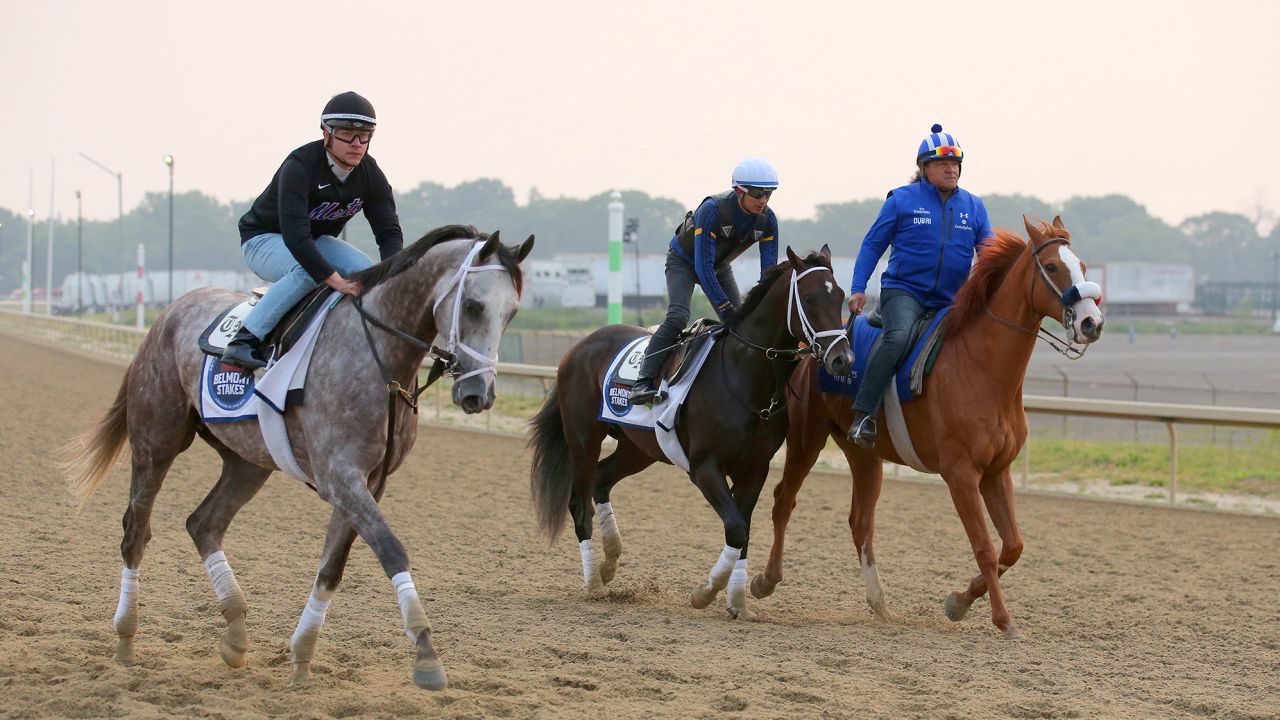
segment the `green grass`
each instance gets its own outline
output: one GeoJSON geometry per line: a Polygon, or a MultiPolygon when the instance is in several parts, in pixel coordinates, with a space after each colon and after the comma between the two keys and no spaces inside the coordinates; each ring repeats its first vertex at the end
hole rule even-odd
{"type": "Polygon", "coordinates": [[[1129,326],[1133,326],[1136,333],[1143,334],[1170,334],[1171,325],[1175,327],[1179,335],[1263,335],[1270,334],[1272,325],[1269,319],[1244,319],[1224,317],[1205,318],[1201,317],[1180,317],[1175,320],[1150,318],[1129,318],[1122,316],[1108,317],[1108,331],[1126,333],[1129,326]]]}
{"type": "MultiPolygon", "coordinates": [[[[1106,480],[1115,485],[1133,484],[1156,487],[1166,487],[1170,476],[1169,445],[1161,443],[1099,442],[1053,439],[1030,440],[1031,471],[1036,474],[1049,474],[1058,479],[1072,481],[1106,480]]],[[[1280,436],[1272,432],[1245,446],[1233,448],[1211,445],[1180,445],[1178,449],[1178,477],[1180,489],[1250,494],[1263,496],[1280,495],[1280,436]]]]}

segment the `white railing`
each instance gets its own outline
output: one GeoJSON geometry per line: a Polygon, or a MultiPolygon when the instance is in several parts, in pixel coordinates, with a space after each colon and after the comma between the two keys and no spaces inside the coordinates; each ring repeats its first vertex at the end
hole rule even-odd
{"type": "MultiPolygon", "coordinates": [[[[1168,431],[1170,447],[1170,503],[1176,502],[1178,479],[1177,424],[1191,424],[1271,429],[1280,429],[1280,410],[1078,398],[1034,395],[1023,395],[1026,412],[1064,416],[1079,416],[1120,420],[1138,420],[1164,423],[1168,431]]],[[[29,315],[0,307],[0,329],[17,330],[28,336],[35,335],[77,345],[116,357],[131,358],[145,333],[142,329],[111,324],[33,314],[29,315]]],[[[498,374],[540,380],[544,396],[556,375],[556,367],[513,363],[498,363],[498,374]]],[[[443,394],[441,382],[435,391],[436,417],[440,419],[443,394]]],[[[1029,475],[1030,452],[1023,448],[1023,484],[1029,475]]]]}

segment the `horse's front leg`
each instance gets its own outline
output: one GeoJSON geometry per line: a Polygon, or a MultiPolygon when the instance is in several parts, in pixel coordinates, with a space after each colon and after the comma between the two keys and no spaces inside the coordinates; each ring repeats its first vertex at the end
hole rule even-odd
{"type": "Polygon", "coordinates": [[[760,457],[758,464],[754,464],[749,472],[735,475],[732,493],[735,505],[745,524],[745,534],[739,559],[735,563],[727,588],[726,597],[726,609],[734,619],[753,620],[755,615],[747,608],[748,553],[749,549],[751,521],[754,509],[766,480],[768,471],[768,457],[760,457]]]}
{"type": "Polygon", "coordinates": [[[742,558],[747,539],[747,523],[737,506],[728,486],[725,476],[718,463],[713,460],[705,460],[692,470],[691,478],[721,519],[725,529],[725,546],[709,573],[707,581],[694,589],[691,594],[691,606],[699,609],[707,607],[721,590],[726,589],[737,566],[741,563],[742,575],[745,582],[745,562],[742,558]]]}
{"type": "Polygon", "coordinates": [[[882,618],[886,616],[886,605],[878,571],[873,544],[875,511],[882,486],[883,476],[883,461],[872,452],[860,449],[844,436],[836,438],[849,463],[853,482],[849,523],[859,567],[864,583],[867,601],[875,614],[882,618]]]}
{"type": "MultiPolygon", "coordinates": [[[[992,622],[1008,637],[1018,637],[1018,632],[1012,621],[999,586],[1000,569],[995,548],[987,529],[979,486],[980,476],[976,470],[946,472],[943,477],[949,488],[955,506],[971,544],[982,578],[990,592],[992,609],[992,622]]],[[[969,594],[953,593],[946,600],[945,611],[948,618],[956,622],[963,618],[972,600],[969,594]]],[[[970,584],[970,591],[974,590],[974,583],[970,584]]]]}
{"type": "Polygon", "coordinates": [[[339,511],[344,514],[359,536],[370,546],[392,583],[403,617],[405,634],[416,646],[416,654],[413,666],[413,682],[424,689],[441,690],[447,688],[447,674],[431,642],[431,627],[411,576],[409,558],[405,548],[389,528],[361,473],[351,470],[324,479],[317,473],[317,490],[339,511]]]}
{"type": "MultiPolygon", "coordinates": [[[[1010,471],[1007,467],[988,472],[979,486],[984,502],[1002,541],[996,577],[1000,577],[1018,561],[1023,549],[1023,543],[1015,518],[1014,493],[1010,471]]],[[[989,589],[986,575],[980,574],[973,578],[965,592],[953,592],[947,599],[947,616],[954,620],[962,619],[973,601],[987,593],[989,589]]],[[[1019,633],[1003,600],[1002,588],[998,578],[995,585],[991,586],[993,622],[1010,637],[1017,637],[1019,633]],[[1002,613],[997,613],[997,608],[1003,609],[1002,613]]]]}
{"type": "MultiPolygon", "coordinates": [[[[319,569],[311,593],[300,617],[290,644],[293,672],[291,684],[298,685],[306,682],[311,676],[310,668],[320,633],[325,621],[332,598],[342,579],[352,544],[356,537],[356,530],[347,520],[345,514],[334,509],[329,522],[319,569]]],[[[385,486],[374,481],[370,491],[376,501],[380,501],[385,486]]]]}

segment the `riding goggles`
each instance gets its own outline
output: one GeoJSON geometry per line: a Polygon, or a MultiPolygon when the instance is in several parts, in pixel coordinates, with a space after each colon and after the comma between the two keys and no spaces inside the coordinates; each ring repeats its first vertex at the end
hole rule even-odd
{"type": "Polygon", "coordinates": [[[769,198],[777,188],[768,188],[748,186],[740,186],[743,192],[750,197],[754,199],[769,198]]]}
{"type": "Polygon", "coordinates": [[[932,150],[925,153],[920,156],[920,160],[926,160],[947,158],[962,159],[964,154],[962,149],[958,146],[954,145],[944,145],[936,147],[932,150]]]}
{"type": "Polygon", "coordinates": [[[354,130],[347,128],[336,128],[331,131],[333,137],[349,145],[359,143],[367,146],[371,141],[373,131],[365,130],[354,130]]]}

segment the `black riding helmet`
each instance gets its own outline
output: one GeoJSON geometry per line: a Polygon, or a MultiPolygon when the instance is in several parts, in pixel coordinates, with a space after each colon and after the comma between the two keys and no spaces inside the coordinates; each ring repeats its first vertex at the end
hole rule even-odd
{"type": "Polygon", "coordinates": [[[342,127],[366,130],[373,130],[376,126],[376,116],[372,104],[364,97],[352,91],[348,91],[334,96],[330,99],[323,109],[321,118],[322,124],[331,129],[342,127]]]}

